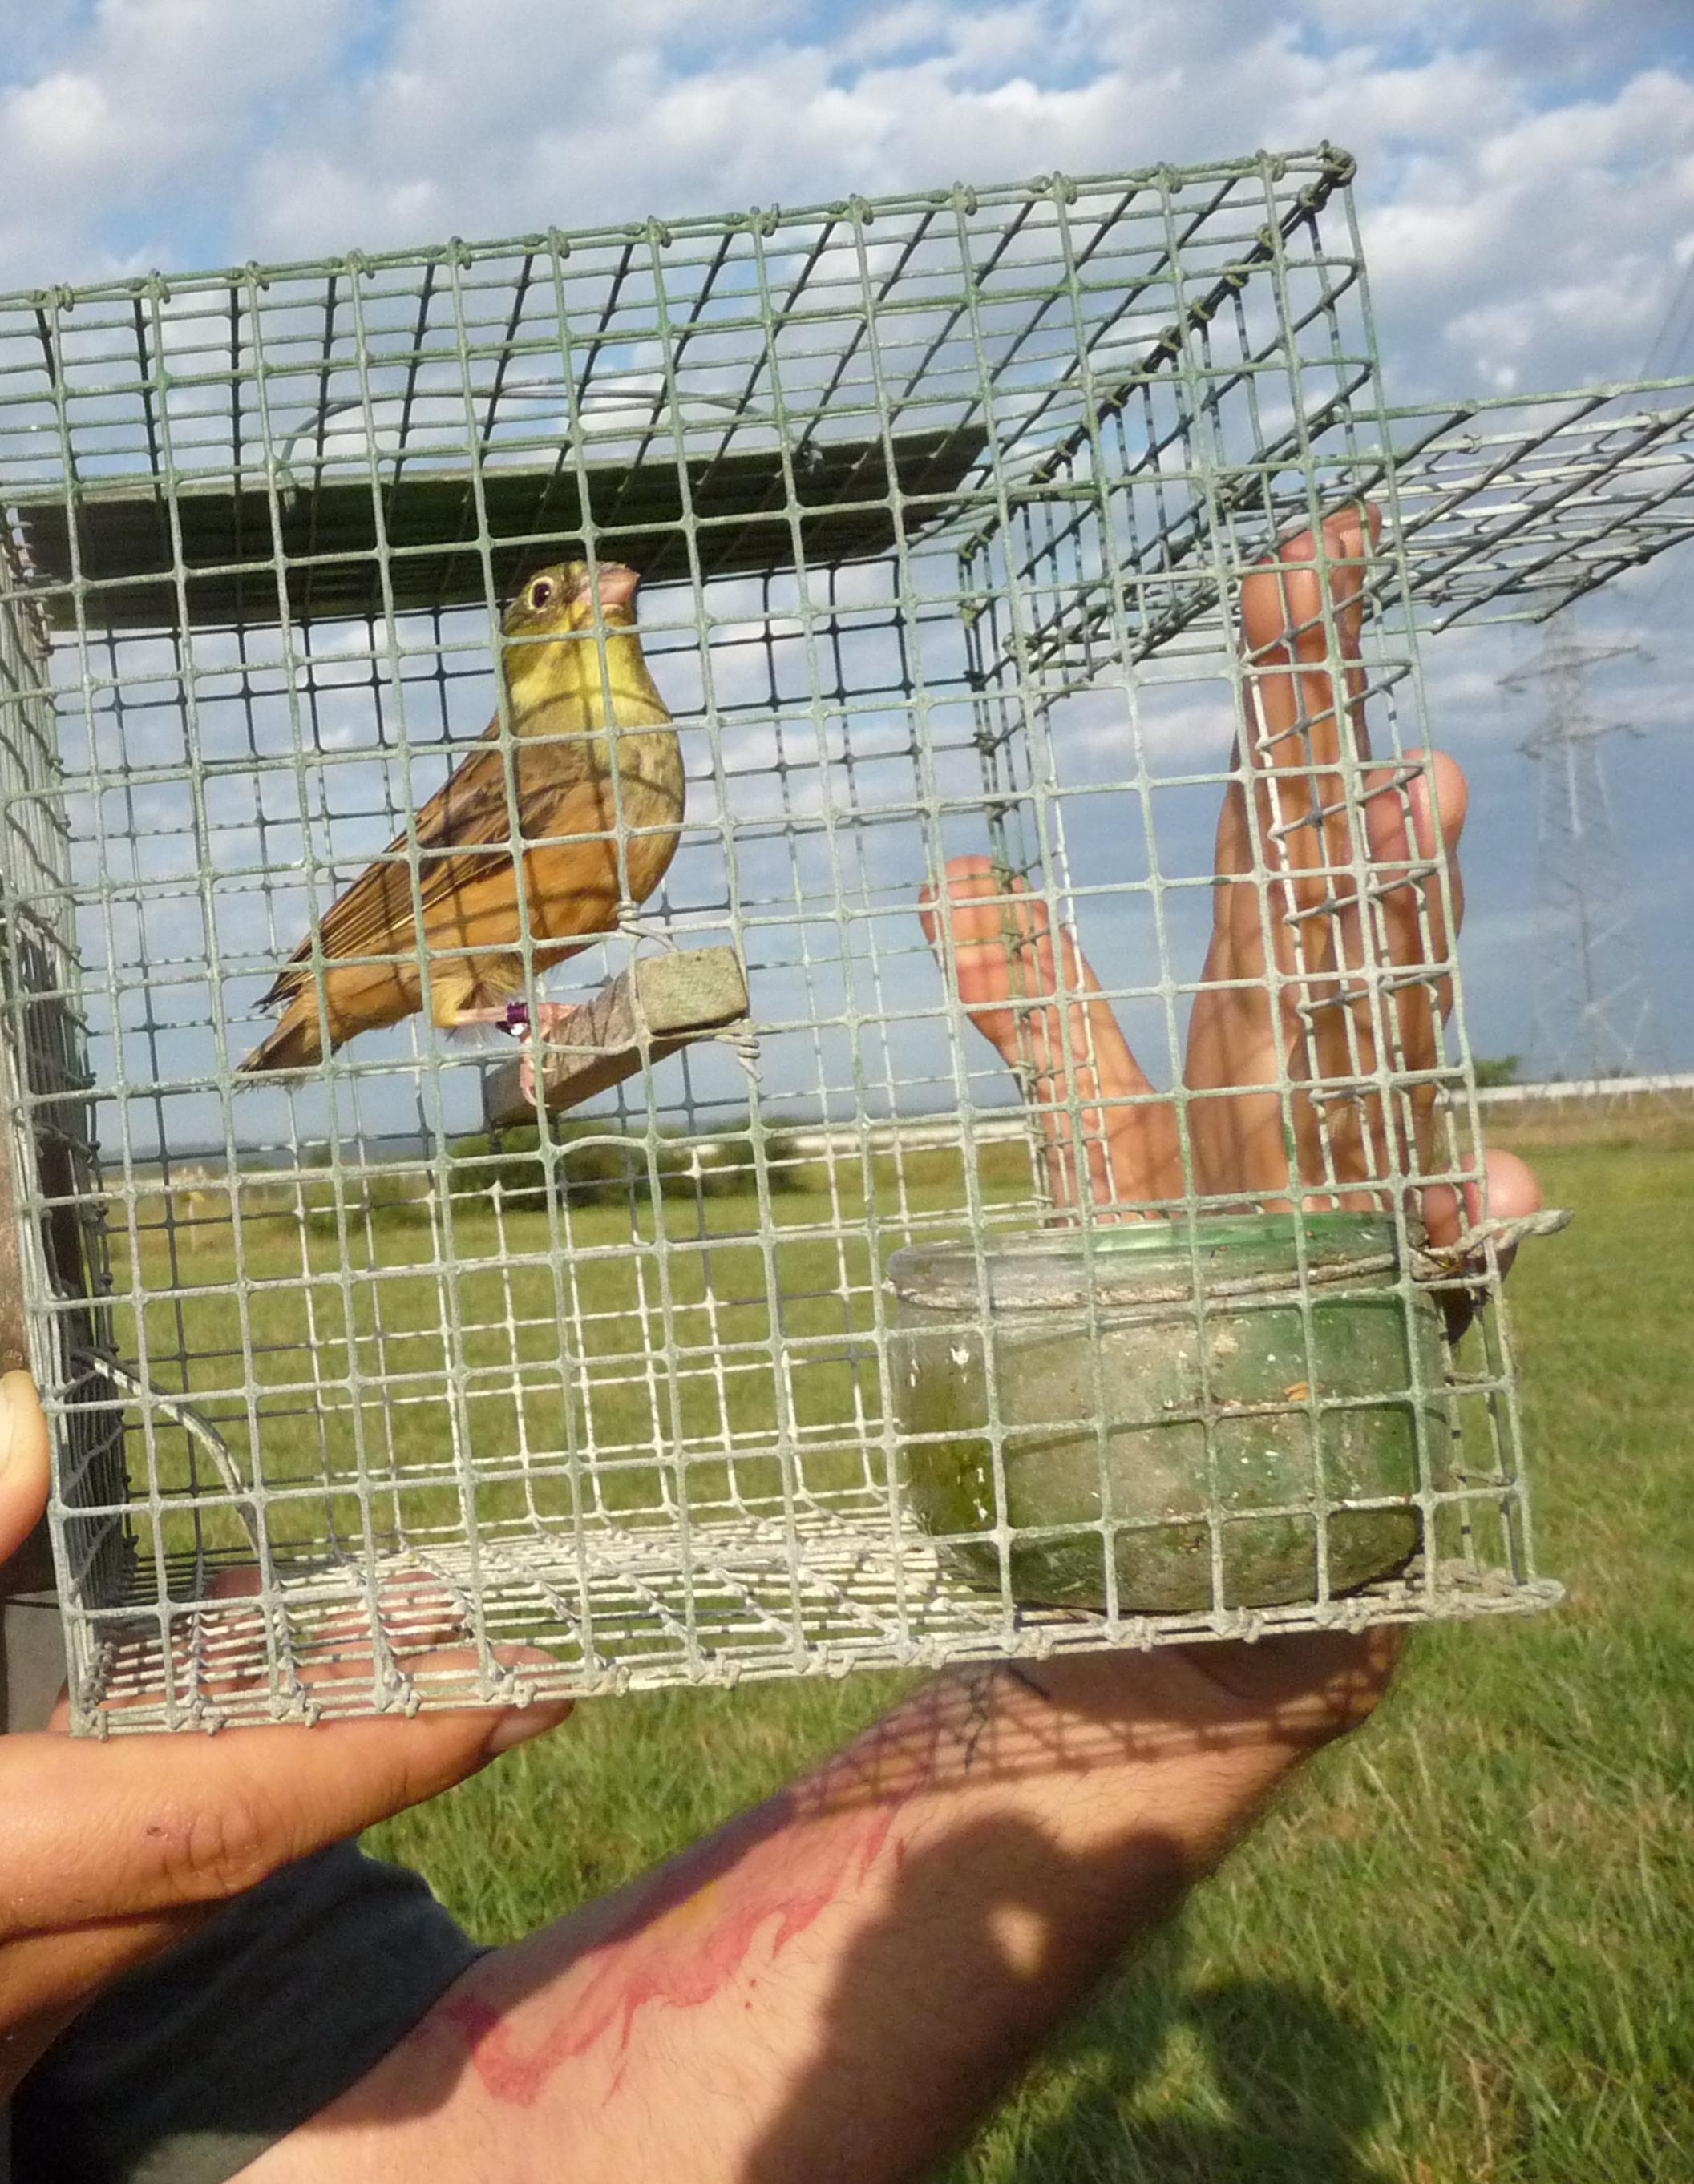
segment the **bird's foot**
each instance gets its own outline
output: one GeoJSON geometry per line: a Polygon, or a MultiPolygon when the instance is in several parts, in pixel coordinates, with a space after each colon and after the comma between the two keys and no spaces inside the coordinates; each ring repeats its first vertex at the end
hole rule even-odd
{"type": "Polygon", "coordinates": [[[505,1014],[505,1027],[523,1042],[519,1063],[519,1087],[523,1100],[532,1106],[539,1105],[534,1062],[534,1040],[538,1037],[545,1045],[555,1030],[575,1012],[572,1004],[538,1004],[532,1011],[528,1004],[518,1001],[510,1004],[505,1014]]]}
{"type": "Polygon", "coordinates": [[[537,1089],[533,1053],[533,1042],[539,1038],[544,1044],[574,1011],[574,1005],[548,1003],[531,1005],[521,999],[495,1007],[461,1011],[455,1020],[455,1028],[487,1024],[505,1031],[522,1044],[519,1067],[520,1089],[524,1100],[532,1106],[537,1104],[537,1089]]]}
{"type": "Polygon", "coordinates": [[[573,1004],[537,1004],[533,1010],[528,1003],[520,1000],[495,1007],[460,1011],[452,1020],[452,1029],[477,1026],[494,1026],[522,1040],[529,1038],[533,1028],[545,1036],[573,1011],[573,1004]]]}

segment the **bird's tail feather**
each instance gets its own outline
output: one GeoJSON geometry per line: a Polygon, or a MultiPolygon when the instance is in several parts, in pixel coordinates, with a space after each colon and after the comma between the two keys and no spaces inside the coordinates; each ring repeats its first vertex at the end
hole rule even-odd
{"type": "Polygon", "coordinates": [[[289,1012],[252,1053],[239,1066],[238,1073],[253,1075],[311,1067],[323,1058],[321,1038],[315,1006],[310,1011],[289,1012]]]}

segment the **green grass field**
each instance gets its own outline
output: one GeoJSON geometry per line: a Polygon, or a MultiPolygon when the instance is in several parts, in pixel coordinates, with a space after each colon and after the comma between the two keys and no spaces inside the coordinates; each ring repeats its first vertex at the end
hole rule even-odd
{"type": "MultiPolygon", "coordinates": [[[[338,1204],[326,1181],[243,1188],[238,1244],[227,1195],[152,1192],[139,1200],[136,1228],[111,1223],[119,1351],[141,1359],[154,1385],[189,1394],[219,1425],[243,1480],[254,1474],[254,1424],[243,1394],[251,1365],[270,1537],[285,1545],[320,1539],[326,1522],[359,1535],[358,1477],[381,1480],[374,1521],[413,1537],[462,1525],[456,1468],[462,1435],[477,1464],[477,1520],[486,1529],[569,1519],[573,1504],[564,1453],[573,1444],[595,1451],[594,1494],[621,1516],[661,1511],[668,1484],[655,1452],[688,1444],[687,1498],[696,1510],[781,1492],[782,1465],[772,1453],[786,1423],[802,1452],[806,1485],[824,1494],[866,1481],[865,1418],[880,1400],[863,1354],[877,1261],[865,1206],[903,1234],[914,1220],[954,1227],[964,1196],[959,1154],[935,1150],[874,1160],[870,1174],[809,1163],[802,1187],[774,1190],[768,1238],[752,1190],[677,1201],[571,1204],[558,1209],[558,1243],[545,1211],[495,1212],[483,1195],[437,1201],[435,1225],[421,1201],[357,1202],[365,1178],[351,1177],[338,1204]],[[462,1375],[463,1404],[450,1418],[448,1370],[462,1375]]],[[[168,1550],[191,1551],[200,1523],[212,1546],[244,1554],[246,1535],[228,1508],[201,1519],[180,1508],[159,1519],[168,1550]]],[[[993,1147],[977,1178],[986,1203],[1009,1207],[1028,1201],[1031,1174],[1021,1147],[993,1147]]],[[[158,1474],[172,1489],[216,1487],[180,1429],[156,1424],[158,1474]]]]}
{"type": "MultiPolygon", "coordinates": [[[[1384,1713],[1348,1747],[1327,1756],[1172,1929],[1101,1993],[950,2171],[953,2184],[1619,2184],[1694,2176],[1694,1840],[1689,1698],[1694,1689],[1694,1528],[1689,1486],[1694,1385],[1694,1150],[1680,1131],[1634,1142],[1537,1150],[1550,1199],[1577,1208],[1576,1226],[1529,1252],[1513,1282],[1538,1468],[1541,1557],[1571,1593],[1557,1614],[1424,1634],[1384,1713]]],[[[765,1688],[731,1696],[677,1693],[585,1705],[565,1731],[375,1836],[372,1847],[417,1866],[475,1934],[501,1940],[614,1886],[763,1793],[864,1722],[891,1694],[886,1680],[865,1676],[841,1685],[765,1688]]]]}

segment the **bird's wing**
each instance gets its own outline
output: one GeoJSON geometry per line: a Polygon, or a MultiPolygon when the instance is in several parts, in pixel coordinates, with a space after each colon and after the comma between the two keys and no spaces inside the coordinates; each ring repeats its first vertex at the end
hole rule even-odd
{"type": "MultiPolygon", "coordinates": [[[[478,748],[417,814],[417,883],[424,912],[463,889],[471,879],[506,886],[517,899],[511,872],[511,811],[506,768],[499,748],[478,748]]],[[[407,835],[404,831],[326,912],[316,933],[326,961],[404,954],[415,942],[417,923],[407,835]]],[[[543,767],[520,760],[513,769],[520,838],[529,839],[556,831],[553,816],[573,787],[592,788],[579,777],[583,758],[567,744],[573,762],[543,767]]],[[[301,990],[311,975],[312,939],[310,934],[282,971],[265,1000],[267,1006],[286,1001],[301,990]]],[[[485,742],[498,728],[495,722],[485,733],[485,742]]]]}

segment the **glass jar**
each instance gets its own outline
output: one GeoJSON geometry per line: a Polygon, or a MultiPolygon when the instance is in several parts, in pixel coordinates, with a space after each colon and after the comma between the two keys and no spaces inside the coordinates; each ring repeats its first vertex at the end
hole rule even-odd
{"type": "Polygon", "coordinates": [[[1400,1573],[1423,1544],[1420,1490],[1439,1485],[1451,1457],[1440,1320],[1434,1299],[1402,1276],[1395,1221],[1370,1212],[1213,1217],[1065,1228],[918,1245],[896,1253],[886,1274],[894,1301],[893,1389],[908,1502],[951,1568],[975,1585],[1000,1590],[1004,1551],[1012,1597],[1020,1604],[1106,1609],[1109,1552],[1121,1611],[1171,1613],[1307,1602],[1400,1573]]]}

